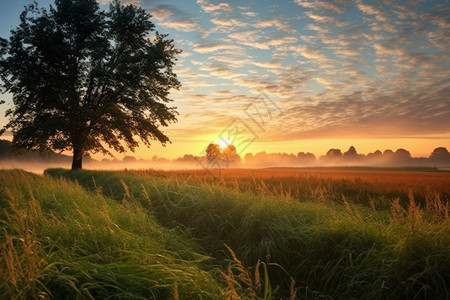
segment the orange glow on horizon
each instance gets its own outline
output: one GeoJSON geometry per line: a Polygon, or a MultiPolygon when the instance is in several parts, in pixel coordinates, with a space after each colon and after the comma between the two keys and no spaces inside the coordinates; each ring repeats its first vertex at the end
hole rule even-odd
{"type": "MultiPolygon", "coordinates": [[[[291,153],[297,155],[298,152],[312,153],[318,158],[326,153],[329,149],[334,148],[341,149],[343,153],[348,150],[351,146],[355,147],[358,153],[366,155],[377,150],[383,151],[387,149],[395,151],[400,148],[405,149],[410,152],[412,157],[428,157],[435,148],[440,147],[445,147],[450,150],[450,136],[449,138],[431,139],[433,138],[425,139],[406,138],[396,139],[339,139],[295,140],[279,142],[275,141],[270,141],[256,140],[243,150],[239,143],[235,143],[219,139],[209,138],[193,141],[177,141],[174,137],[172,144],[168,144],[164,147],[156,142],[149,148],[143,146],[136,149],[135,153],[128,151],[127,153],[117,154],[115,158],[120,159],[126,155],[134,156],[138,159],[150,159],[155,155],[162,158],[173,159],[182,157],[186,154],[195,155],[204,155],[204,151],[210,143],[217,143],[223,149],[230,144],[236,146],[237,153],[243,158],[247,153],[255,154],[259,152],[274,153],[291,153]]],[[[93,155],[97,159],[98,155],[93,155]]]]}

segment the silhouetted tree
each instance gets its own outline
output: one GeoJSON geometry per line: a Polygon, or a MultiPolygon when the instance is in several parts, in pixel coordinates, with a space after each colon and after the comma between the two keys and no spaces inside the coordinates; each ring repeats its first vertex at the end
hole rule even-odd
{"type": "Polygon", "coordinates": [[[351,146],[347,151],[343,153],[343,159],[349,163],[353,164],[354,163],[362,163],[362,162],[365,157],[363,154],[358,154],[354,146],[351,146]]]}
{"type": "Polygon", "coordinates": [[[3,91],[13,93],[14,108],[6,112],[9,122],[0,133],[10,129],[13,133],[13,145],[43,152],[73,150],[72,169],[82,169],[82,157],[88,153],[100,152],[106,154],[111,154],[105,146],[120,152],[125,152],[125,146],[133,151],[138,144],[137,137],[148,147],[151,140],[157,140],[164,145],[171,140],[158,128],[176,121],[176,107],[168,107],[170,89],[181,86],[172,69],[178,50],[174,48],[173,41],[156,32],[148,14],[142,9],[132,5],[124,6],[115,0],[106,12],[101,10],[96,0],[56,0],[49,10],[37,8],[37,4],[27,6],[20,16],[20,25],[12,31],[10,40],[0,38],[0,75],[3,91]]]}
{"type": "Polygon", "coordinates": [[[349,158],[354,158],[358,156],[356,155],[358,155],[356,150],[354,146],[351,146],[347,151],[343,153],[343,156],[349,158]]]}
{"type": "Polygon", "coordinates": [[[302,152],[298,152],[297,157],[298,162],[304,164],[311,164],[316,162],[316,158],[314,154],[307,152],[309,153],[302,152]]]}
{"type": "Polygon", "coordinates": [[[230,164],[236,163],[240,163],[240,158],[238,154],[235,152],[237,151],[235,146],[233,145],[229,145],[223,149],[222,154],[222,160],[227,164],[227,168],[228,168],[230,164]]]}
{"type": "Polygon", "coordinates": [[[394,154],[395,160],[396,162],[401,163],[407,163],[411,159],[411,155],[410,152],[402,148],[400,148],[396,150],[394,154]]]}
{"type": "Polygon", "coordinates": [[[383,155],[381,151],[380,150],[376,150],[376,151],[372,153],[368,153],[366,157],[365,155],[365,160],[369,163],[373,163],[377,164],[381,162],[382,156],[383,155]]]}
{"type": "Polygon", "coordinates": [[[331,149],[327,151],[326,156],[328,158],[332,158],[332,159],[336,158],[340,158],[342,155],[342,153],[340,149],[331,149]]]}
{"type": "Polygon", "coordinates": [[[220,158],[221,154],[220,146],[217,144],[210,143],[206,149],[206,157],[209,164],[215,163],[213,162],[219,163],[220,158]]]}
{"type": "Polygon", "coordinates": [[[448,159],[450,158],[450,154],[448,150],[444,147],[439,147],[434,149],[429,158],[432,159],[448,159]]]}
{"type": "Polygon", "coordinates": [[[433,163],[439,163],[450,164],[450,154],[448,150],[444,147],[439,147],[434,149],[429,158],[433,163]]]}
{"type": "Polygon", "coordinates": [[[394,152],[392,150],[388,149],[386,149],[383,153],[383,160],[388,161],[393,159],[394,157],[394,152]]]}
{"type": "Polygon", "coordinates": [[[133,156],[124,156],[124,159],[123,157],[122,161],[128,163],[132,163],[137,161],[135,157],[133,156]]]}
{"type": "Polygon", "coordinates": [[[383,155],[381,151],[380,150],[376,150],[373,154],[374,157],[381,157],[383,155]]]}
{"type": "Polygon", "coordinates": [[[402,158],[407,159],[411,158],[411,155],[409,151],[402,148],[400,148],[396,150],[395,155],[398,157],[402,158]]]}

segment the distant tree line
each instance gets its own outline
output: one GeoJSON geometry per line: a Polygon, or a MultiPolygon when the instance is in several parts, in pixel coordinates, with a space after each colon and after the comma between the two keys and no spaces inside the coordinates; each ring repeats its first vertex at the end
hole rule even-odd
{"type": "MultiPolygon", "coordinates": [[[[259,152],[255,154],[247,153],[242,159],[237,153],[235,145],[229,145],[222,150],[217,144],[210,144],[205,150],[205,155],[197,155],[187,154],[176,159],[162,158],[155,155],[149,159],[140,159],[127,155],[120,160],[115,158],[98,161],[88,156],[84,159],[90,164],[118,164],[134,164],[147,168],[169,166],[190,167],[219,168],[254,167],[287,166],[301,167],[306,166],[377,166],[383,167],[396,166],[450,167],[450,154],[446,147],[436,147],[428,157],[412,157],[409,151],[402,148],[393,151],[388,149],[383,151],[377,150],[366,155],[358,153],[352,145],[345,153],[336,148],[329,149],[325,155],[317,157],[312,153],[299,152],[296,154],[259,152]]],[[[10,141],[0,140],[0,161],[38,162],[43,160],[67,164],[72,160],[69,156],[53,153],[46,157],[42,157],[38,151],[26,151],[20,152],[14,151],[10,141]]]]}
{"type": "Polygon", "coordinates": [[[297,155],[285,153],[272,153],[260,152],[255,154],[249,153],[245,155],[244,159],[247,166],[291,165],[309,166],[316,165],[339,165],[344,166],[348,165],[381,166],[450,166],[450,152],[444,147],[435,148],[429,157],[412,157],[409,151],[402,148],[397,149],[395,152],[389,149],[383,151],[377,150],[366,155],[358,153],[352,145],[346,152],[342,152],[340,149],[332,148],[327,151],[326,154],[317,158],[313,153],[298,152],[297,155]]]}

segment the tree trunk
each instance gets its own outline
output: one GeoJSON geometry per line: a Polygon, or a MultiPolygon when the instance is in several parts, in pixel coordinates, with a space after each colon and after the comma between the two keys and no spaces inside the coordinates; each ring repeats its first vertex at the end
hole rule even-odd
{"type": "Polygon", "coordinates": [[[82,147],[79,145],[75,145],[74,143],[73,148],[73,155],[72,170],[81,170],[82,168],[82,158],[83,154],[82,147]]]}

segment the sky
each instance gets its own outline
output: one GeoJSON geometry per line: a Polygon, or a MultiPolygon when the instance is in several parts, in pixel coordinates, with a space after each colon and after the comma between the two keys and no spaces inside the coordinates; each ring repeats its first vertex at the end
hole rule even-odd
{"type": "MultiPolygon", "coordinates": [[[[199,0],[123,0],[122,3],[134,3],[149,12],[158,32],[167,33],[181,53],[174,69],[182,85],[178,91],[172,91],[171,96],[179,113],[178,121],[163,130],[173,143],[162,147],[155,141],[151,148],[139,147],[135,153],[125,153],[140,158],[162,157],[174,158],[189,154],[200,155],[209,143],[234,144],[242,157],[249,152],[312,152],[317,156],[325,154],[329,148],[339,148],[345,151],[353,145],[359,153],[365,154],[379,150],[405,148],[415,157],[428,156],[436,147],[450,147],[450,1],[397,1],[339,0],[333,1],[273,0],[227,1],[199,0]]],[[[0,0],[0,37],[7,37],[11,28],[17,26],[20,13],[29,0],[0,0]]],[[[0,126],[5,125],[4,111],[10,104],[0,106],[0,126]]],[[[11,95],[5,94],[0,97],[11,104],[11,95]]],[[[47,6],[51,0],[38,0],[39,5],[47,6]]],[[[105,6],[110,1],[100,0],[105,6]]]]}

